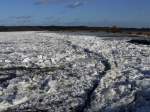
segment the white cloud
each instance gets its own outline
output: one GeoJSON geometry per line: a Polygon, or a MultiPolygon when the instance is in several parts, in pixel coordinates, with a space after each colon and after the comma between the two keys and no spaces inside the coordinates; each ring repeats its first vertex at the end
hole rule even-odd
{"type": "Polygon", "coordinates": [[[68,5],[69,8],[76,8],[83,5],[84,3],[80,1],[76,1],[68,5]]]}
{"type": "Polygon", "coordinates": [[[34,0],[36,5],[42,5],[55,4],[61,3],[64,4],[69,4],[68,7],[73,8],[80,7],[78,6],[84,5],[82,4],[86,1],[91,1],[89,0],[34,0]]]}

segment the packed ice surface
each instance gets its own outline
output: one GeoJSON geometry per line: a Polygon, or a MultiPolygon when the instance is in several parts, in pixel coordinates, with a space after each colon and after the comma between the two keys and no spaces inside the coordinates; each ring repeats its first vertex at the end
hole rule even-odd
{"type": "Polygon", "coordinates": [[[1,32],[0,35],[0,111],[3,112],[7,111],[14,112],[36,111],[59,112],[131,112],[150,112],[150,45],[134,45],[125,40],[102,40],[101,38],[92,36],[73,35],[45,32],[1,32]]]}

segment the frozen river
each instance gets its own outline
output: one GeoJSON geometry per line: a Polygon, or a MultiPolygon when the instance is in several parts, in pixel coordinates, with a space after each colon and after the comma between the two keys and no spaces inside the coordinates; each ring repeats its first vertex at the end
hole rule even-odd
{"type": "Polygon", "coordinates": [[[84,31],[75,31],[77,32],[73,31],[75,32],[68,31],[64,32],[60,31],[55,31],[55,33],[63,34],[70,35],[77,35],[75,36],[80,35],[95,36],[103,39],[104,40],[126,40],[135,39],[139,39],[150,40],[150,37],[147,37],[143,35],[144,36],[140,35],[142,36],[136,35],[132,35],[127,32],[118,33],[104,32],[100,31],[98,32],[94,31],[96,32],[84,31]]]}
{"type": "Polygon", "coordinates": [[[50,32],[0,32],[0,111],[3,112],[7,111],[14,112],[36,111],[53,112],[125,112],[149,112],[150,108],[150,45],[134,44],[129,42],[129,39],[102,39],[110,36],[101,36],[74,34],[50,32]]]}

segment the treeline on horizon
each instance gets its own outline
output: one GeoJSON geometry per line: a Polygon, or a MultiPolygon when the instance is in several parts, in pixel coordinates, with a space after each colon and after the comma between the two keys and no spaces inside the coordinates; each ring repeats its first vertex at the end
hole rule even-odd
{"type": "Polygon", "coordinates": [[[150,28],[121,28],[116,26],[108,27],[95,27],[79,26],[0,26],[0,30],[1,32],[14,31],[84,31],[95,32],[99,31],[110,32],[114,33],[129,32],[150,32],[150,28]]]}

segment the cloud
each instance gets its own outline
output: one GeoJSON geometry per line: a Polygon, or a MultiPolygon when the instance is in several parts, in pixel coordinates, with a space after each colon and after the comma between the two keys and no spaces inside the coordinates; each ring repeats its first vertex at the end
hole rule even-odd
{"type": "Polygon", "coordinates": [[[48,0],[38,0],[34,3],[37,5],[48,5],[50,1],[48,0]]]}
{"type": "Polygon", "coordinates": [[[25,20],[33,18],[30,16],[15,16],[17,17],[12,17],[19,20],[23,20],[21,19],[25,20]]]}
{"type": "Polygon", "coordinates": [[[84,2],[89,1],[91,0],[33,0],[35,1],[34,4],[37,5],[43,5],[56,4],[68,4],[67,7],[71,8],[75,8],[80,6],[84,4],[84,2]]]}
{"type": "Polygon", "coordinates": [[[84,3],[80,1],[76,1],[72,3],[67,6],[69,8],[76,8],[82,6],[84,3]]]}
{"type": "Polygon", "coordinates": [[[61,3],[65,3],[71,0],[35,0],[35,5],[45,5],[54,4],[61,3]]]}
{"type": "Polygon", "coordinates": [[[14,21],[14,23],[19,24],[25,25],[30,24],[32,20],[32,16],[13,16],[15,17],[10,17],[11,21],[14,21]]]}

